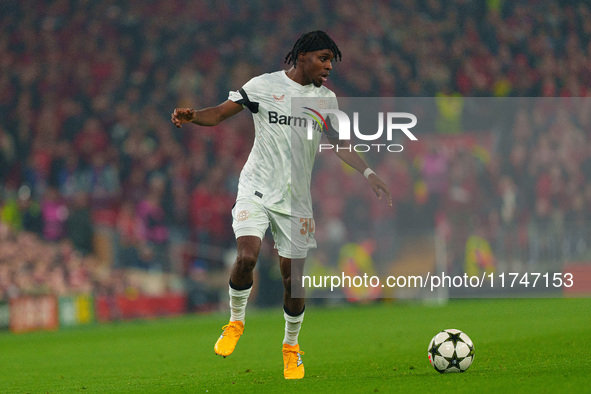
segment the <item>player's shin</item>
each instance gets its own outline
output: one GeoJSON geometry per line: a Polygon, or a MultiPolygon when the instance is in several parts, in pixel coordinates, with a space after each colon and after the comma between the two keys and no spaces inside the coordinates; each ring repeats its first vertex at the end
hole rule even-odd
{"type": "Polygon", "coordinates": [[[291,313],[285,305],[284,307],[285,329],[285,333],[283,343],[288,345],[295,346],[298,342],[298,338],[301,327],[304,317],[304,309],[300,314],[296,315],[291,314],[291,313]]]}
{"type": "Polygon", "coordinates": [[[244,323],[245,319],[245,312],[248,299],[252,289],[252,282],[245,287],[241,288],[237,287],[230,281],[229,288],[229,293],[230,299],[229,303],[230,307],[231,315],[230,321],[240,321],[244,323]]]}

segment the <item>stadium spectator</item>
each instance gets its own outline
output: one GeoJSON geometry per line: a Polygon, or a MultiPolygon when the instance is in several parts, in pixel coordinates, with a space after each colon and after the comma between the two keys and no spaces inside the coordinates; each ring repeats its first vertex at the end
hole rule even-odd
{"type": "Polygon", "coordinates": [[[88,193],[79,190],[73,197],[69,205],[68,214],[65,224],[65,231],[67,239],[72,242],[73,248],[84,255],[91,253],[93,249],[94,228],[92,222],[92,218],[89,203],[89,198],[88,193]]]}
{"type": "Polygon", "coordinates": [[[41,213],[43,221],[43,235],[46,240],[53,241],[60,241],[65,235],[65,223],[69,214],[68,209],[57,189],[51,186],[45,191],[41,204],[41,213]]]}
{"type": "Polygon", "coordinates": [[[162,200],[165,189],[165,179],[160,176],[154,176],[150,181],[148,191],[146,195],[137,205],[136,212],[139,227],[138,230],[139,239],[142,244],[144,255],[144,259],[149,260],[149,268],[162,271],[163,270],[168,271],[169,267],[169,263],[167,253],[167,247],[169,239],[168,219],[162,205],[162,200]]]}

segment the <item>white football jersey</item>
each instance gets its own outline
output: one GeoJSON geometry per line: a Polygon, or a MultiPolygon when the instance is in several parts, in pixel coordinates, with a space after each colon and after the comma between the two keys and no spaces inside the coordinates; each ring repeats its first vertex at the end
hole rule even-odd
{"type": "Polygon", "coordinates": [[[255,128],[255,138],[253,146],[239,179],[238,197],[254,195],[260,198],[263,205],[270,211],[306,218],[313,216],[310,189],[311,177],[315,156],[319,146],[321,135],[317,127],[309,140],[307,124],[311,122],[316,126],[313,118],[309,116],[310,110],[303,108],[292,108],[292,98],[310,98],[309,108],[318,107],[319,101],[324,109],[338,109],[335,93],[323,86],[317,88],[312,84],[303,86],[291,80],[283,70],[254,77],[238,91],[229,93],[229,99],[241,104],[252,112],[255,128]]]}

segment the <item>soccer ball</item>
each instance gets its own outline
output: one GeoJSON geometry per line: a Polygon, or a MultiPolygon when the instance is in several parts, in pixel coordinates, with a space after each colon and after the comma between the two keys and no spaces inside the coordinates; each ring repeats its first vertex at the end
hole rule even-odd
{"type": "Polygon", "coordinates": [[[430,342],[428,348],[428,357],[431,364],[439,373],[465,372],[470,366],[474,359],[474,346],[472,341],[466,334],[459,330],[455,329],[446,329],[434,336],[430,342]]]}

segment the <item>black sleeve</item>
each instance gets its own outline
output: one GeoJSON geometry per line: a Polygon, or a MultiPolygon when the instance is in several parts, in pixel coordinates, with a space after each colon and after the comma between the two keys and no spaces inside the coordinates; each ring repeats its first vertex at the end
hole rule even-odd
{"type": "Polygon", "coordinates": [[[243,88],[239,89],[239,91],[242,97],[243,98],[235,102],[242,105],[243,105],[247,108],[253,113],[258,113],[259,107],[259,103],[250,101],[250,100],[243,88]]]}
{"type": "Polygon", "coordinates": [[[326,123],[328,127],[328,129],[324,129],[323,131],[327,138],[333,140],[339,139],[339,134],[337,130],[333,127],[329,116],[327,116],[326,119],[326,123]]]}

